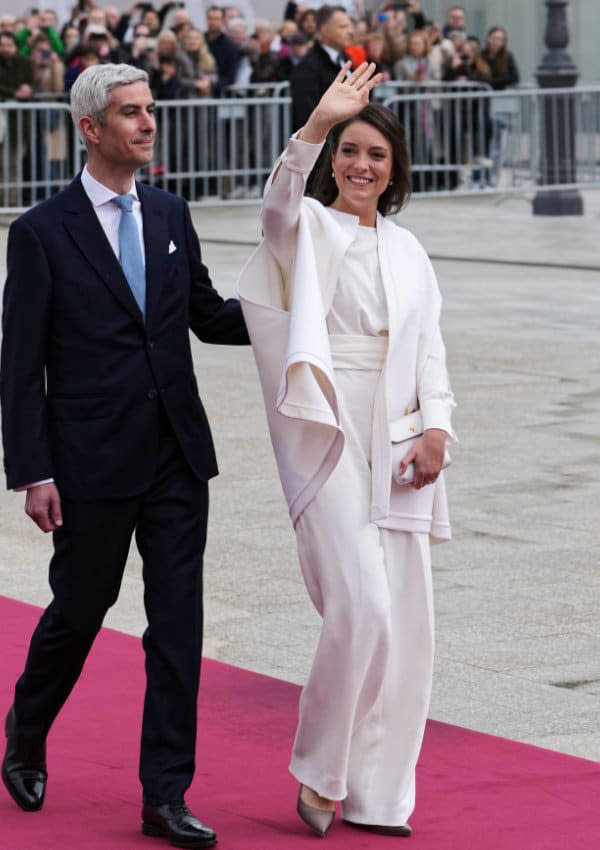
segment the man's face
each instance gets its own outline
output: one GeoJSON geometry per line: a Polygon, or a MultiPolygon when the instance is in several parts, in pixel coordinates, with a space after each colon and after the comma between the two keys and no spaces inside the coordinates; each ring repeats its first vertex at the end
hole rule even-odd
{"type": "Polygon", "coordinates": [[[187,10],[183,9],[179,9],[174,12],[172,20],[172,27],[177,26],[183,24],[189,24],[189,26],[193,26],[191,15],[187,10]]]}
{"type": "Polygon", "coordinates": [[[152,36],[154,37],[158,35],[161,29],[160,17],[156,11],[152,9],[147,9],[144,13],[141,20],[149,29],[152,36]]]}
{"type": "Polygon", "coordinates": [[[457,7],[449,9],[447,16],[447,23],[450,29],[464,30],[466,24],[465,13],[463,9],[457,7]]]}
{"type": "Polygon", "coordinates": [[[120,12],[115,6],[109,6],[105,9],[107,25],[111,28],[115,28],[118,23],[120,18],[120,12]]]}
{"type": "Polygon", "coordinates": [[[131,169],[132,173],[138,168],[149,163],[152,159],[156,128],[153,97],[147,84],[142,81],[116,87],[112,90],[110,103],[105,112],[105,122],[102,126],[93,120],[94,137],[90,149],[90,155],[98,158],[117,169],[131,169]]]}
{"type": "Polygon", "coordinates": [[[27,28],[32,32],[36,30],[40,27],[40,16],[37,11],[33,11],[27,15],[26,24],[27,28]]]}
{"type": "Polygon", "coordinates": [[[239,24],[228,28],[228,35],[234,42],[239,48],[245,45],[248,39],[248,34],[246,25],[239,24]]]}
{"type": "Polygon", "coordinates": [[[320,36],[324,44],[336,50],[341,51],[345,50],[352,42],[353,31],[350,19],[344,12],[336,11],[327,23],[321,27],[320,36]]]}
{"type": "Polygon", "coordinates": [[[17,47],[15,43],[11,38],[5,37],[0,37],[0,57],[6,59],[10,58],[16,55],[17,51],[17,47]]]}
{"type": "Polygon", "coordinates": [[[408,24],[405,12],[402,10],[397,10],[391,9],[386,11],[387,18],[384,24],[384,28],[393,32],[397,32],[402,33],[407,31],[408,24]]]}
{"type": "Polygon", "coordinates": [[[315,35],[316,31],[316,16],[310,9],[308,14],[302,18],[302,30],[305,34],[311,38],[315,35]]]}
{"type": "Polygon", "coordinates": [[[222,31],[223,23],[223,14],[221,10],[212,9],[207,12],[207,29],[209,34],[213,36],[217,35],[222,31]]]}
{"type": "Polygon", "coordinates": [[[241,11],[237,7],[233,6],[229,6],[225,8],[224,15],[224,21],[226,26],[231,20],[237,18],[242,17],[241,11]]]}
{"type": "Polygon", "coordinates": [[[40,24],[41,28],[46,28],[51,27],[57,30],[57,25],[58,23],[56,15],[53,11],[49,10],[44,10],[40,15],[40,24]]]}
{"type": "Polygon", "coordinates": [[[87,23],[89,25],[99,25],[106,26],[106,13],[104,9],[98,8],[92,8],[89,13],[87,23]]]}

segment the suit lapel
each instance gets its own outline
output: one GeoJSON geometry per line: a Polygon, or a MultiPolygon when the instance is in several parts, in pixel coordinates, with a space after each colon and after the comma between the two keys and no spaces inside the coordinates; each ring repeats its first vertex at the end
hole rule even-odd
{"type": "Polygon", "coordinates": [[[137,322],[143,324],[143,317],[121,268],[120,264],[105,235],[79,177],[77,177],[65,191],[63,221],[77,247],[120,304],[126,309],[137,322]]]}
{"type": "Polygon", "coordinates": [[[159,204],[157,192],[153,191],[143,184],[136,183],[142,209],[146,267],[146,324],[149,328],[156,319],[159,313],[158,308],[164,274],[164,266],[168,256],[169,236],[167,215],[164,210],[164,205],[159,204]]]}

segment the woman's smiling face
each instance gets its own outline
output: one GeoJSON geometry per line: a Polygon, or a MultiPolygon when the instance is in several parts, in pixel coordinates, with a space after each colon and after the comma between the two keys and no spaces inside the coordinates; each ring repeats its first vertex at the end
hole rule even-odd
{"type": "Polygon", "coordinates": [[[331,205],[334,209],[356,215],[361,219],[360,223],[374,227],[379,197],[388,187],[392,174],[392,152],[390,142],[377,128],[363,121],[357,120],[348,125],[341,134],[337,150],[332,158],[332,168],[339,195],[331,205]]]}

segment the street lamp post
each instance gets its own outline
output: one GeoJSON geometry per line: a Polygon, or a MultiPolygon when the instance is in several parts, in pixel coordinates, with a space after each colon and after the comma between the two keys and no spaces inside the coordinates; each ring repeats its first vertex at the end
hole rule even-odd
{"type": "MultiPolygon", "coordinates": [[[[539,185],[549,185],[572,184],[576,182],[575,117],[575,100],[570,94],[553,95],[549,93],[541,98],[540,170],[539,185]]],[[[548,50],[536,72],[539,88],[555,88],[574,87],[579,76],[578,70],[566,49],[569,42],[567,15],[568,0],[544,0],[547,7],[547,18],[545,34],[545,43],[548,50]]],[[[582,199],[577,189],[564,189],[538,191],[533,202],[533,213],[540,215],[580,215],[584,212],[582,199]]]]}

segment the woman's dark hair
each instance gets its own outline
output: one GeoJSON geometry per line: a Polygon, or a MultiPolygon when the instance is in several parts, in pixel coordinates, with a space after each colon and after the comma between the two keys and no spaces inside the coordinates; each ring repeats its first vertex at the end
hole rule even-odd
{"type": "Polygon", "coordinates": [[[374,127],[386,138],[390,145],[392,153],[391,183],[379,197],[377,208],[383,216],[398,212],[408,200],[412,189],[410,158],[407,146],[404,128],[395,114],[389,109],[379,104],[371,103],[366,106],[354,117],[334,126],[329,134],[323,155],[319,159],[312,176],[312,196],[326,206],[330,206],[337,198],[338,189],[332,174],[331,158],[337,151],[341,135],[348,126],[357,121],[361,121],[374,127]]]}
{"type": "Polygon", "coordinates": [[[309,18],[313,17],[316,27],[316,10],[312,8],[308,8],[301,14],[298,20],[298,28],[300,31],[304,31],[305,22],[309,18]]]}
{"type": "Polygon", "coordinates": [[[482,56],[487,62],[490,67],[493,76],[502,76],[508,74],[509,64],[509,56],[507,46],[508,39],[506,30],[502,27],[498,26],[493,26],[488,31],[486,35],[486,43],[485,48],[482,52],[482,56]],[[488,38],[494,33],[498,31],[504,33],[504,45],[493,57],[489,49],[487,43],[488,38]]]}

